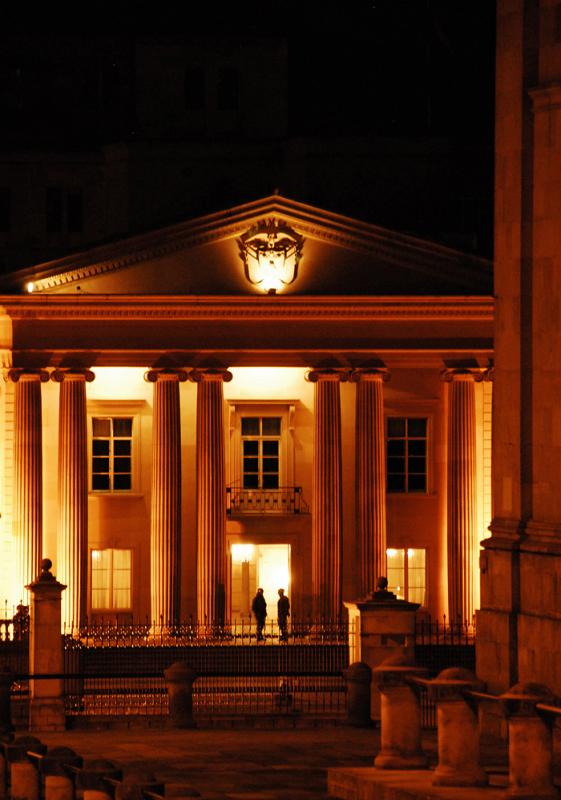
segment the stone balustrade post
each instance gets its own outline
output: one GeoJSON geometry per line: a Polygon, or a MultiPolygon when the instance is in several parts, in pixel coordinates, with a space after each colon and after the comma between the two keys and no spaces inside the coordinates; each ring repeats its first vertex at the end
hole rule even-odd
{"type": "Polygon", "coordinates": [[[344,674],[347,686],[347,720],[350,725],[354,727],[372,727],[371,710],[371,693],[372,671],[370,667],[364,662],[355,662],[350,665],[344,674]]]}
{"type": "Polygon", "coordinates": [[[536,683],[528,682],[518,684],[499,697],[502,710],[508,722],[509,764],[509,783],[505,797],[520,800],[558,800],[560,794],[553,784],[553,741],[551,721],[538,713],[537,704],[542,703],[553,705],[555,699],[552,692],[546,686],[536,683]]]}
{"type": "Polygon", "coordinates": [[[193,718],[193,684],[197,677],[197,673],[184,662],[176,662],[164,671],[169,700],[169,715],[171,724],[178,728],[195,728],[196,724],[193,718]]]}
{"type": "Polygon", "coordinates": [[[226,547],[226,487],[224,441],[224,416],[223,383],[232,381],[232,373],[225,369],[209,369],[192,370],[189,379],[197,383],[197,412],[196,435],[197,483],[197,609],[199,623],[220,628],[224,626],[226,615],[226,578],[227,570],[226,547]]]}
{"type": "MultiPolygon", "coordinates": [[[[63,643],[61,631],[61,598],[66,586],[58,582],[51,572],[52,562],[48,559],[44,559],[41,564],[42,570],[41,575],[32,583],[26,587],[31,593],[29,666],[31,674],[43,675],[48,674],[61,675],[64,670],[63,643]]],[[[29,729],[33,731],[63,731],[65,727],[63,684],[62,678],[57,677],[30,681],[29,729]]]]}
{"type": "Polygon", "coordinates": [[[314,610],[316,618],[330,621],[339,619],[342,611],[342,468],[341,435],[340,382],[347,380],[348,374],[345,370],[329,369],[308,371],[306,379],[315,384],[314,421],[313,496],[312,535],[312,575],[314,610]]]}
{"type": "Polygon", "coordinates": [[[373,680],[381,695],[381,743],[380,750],[374,761],[374,766],[383,769],[419,769],[427,766],[427,759],[421,748],[421,712],[419,694],[407,680],[414,677],[425,677],[427,673],[425,669],[413,666],[407,658],[398,657],[388,659],[373,670],[373,680]]]}
{"type": "Polygon", "coordinates": [[[477,704],[464,693],[470,690],[483,690],[483,685],[469,670],[461,668],[450,668],[443,670],[429,685],[429,697],[435,700],[437,707],[438,745],[438,764],[434,774],[433,785],[452,786],[483,786],[487,784],[487,776],[480,764],[478,710],[477,704]]]}
{"type": "Polygon", "coordinates": [[[78,769],[83,766],[83,759],[67,746],[49,748],[47,752],[42,758],[39,763],[40,774],[44,777],[44,800],[74,800],[74,781],[69,772],[69,768],[78,769]]]}
{"type": "Polygon", "coordinates": [[[148,370],[144,379],[154,384],[153,407],[152,475],[150,561],[151,616],[154,624],[174,625],[178,623],[180,614],[181,492],[181,429],[179,383],[187,380],[187,373],[182,370],[162,370],[148,370]]]}
{"type": "Polygon", "coordinates": [[[94,372],[86,369],[71,369],[67,370],[55,370],[51,375],[52,380],[60,383],[59,406],[58,500],[59,517],[58,532],[57,571],[68,590],[63,599],[62,621],[67,630],[72,626],[81,626],[85,621],[87,609],[88,545],[88,488],[86,383],[95,380],[94,372]]]}
{"type": "Polygon", "coordinates": [[[364,597],[374,590],[378,576],[386,574],[386,456],[383,384],[389,377],[387,370],[379,368],[362,368],[351,371],[350,380],[356,384],[356,525],[359,537],[360,577],[359,596],[364,597]]]}

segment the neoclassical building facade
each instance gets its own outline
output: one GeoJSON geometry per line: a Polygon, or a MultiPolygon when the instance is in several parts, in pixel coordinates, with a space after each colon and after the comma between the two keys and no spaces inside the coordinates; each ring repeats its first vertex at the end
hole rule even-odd
{"type": "Polygon", "coordinates": [[[5,380],[0,388],[0,425],[3,431],[0,458],[0,582],[8,605],[25,599],[25,586],[36,576],[41,557],[48,556],[65,585],[63,617],[68,624],[93,617],[174,621],[191,617],[208,622],[249,618],[252,595],[261,586],[275,618],[278,587],[290,594],[294,616],[340,617],[344,602],[366,596],[382,573],[398,595],[420,603],[427,612],[470,620],[479,603],[478,553],[490,519],[493,311],[490,265],[485,261],[274,195],[215,214],[5,276],[0,287],[0,336],[5,380]]]}

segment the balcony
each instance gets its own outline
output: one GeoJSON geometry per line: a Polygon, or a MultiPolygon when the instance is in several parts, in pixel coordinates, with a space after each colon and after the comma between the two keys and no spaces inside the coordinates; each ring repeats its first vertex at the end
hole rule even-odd
{"type": "Polygon", "coordinates": [[[226,509],[228,516],[243,514],[299,514],[308,512],[308,506],[302,495],[302,487],[281,487],[277,489],[244,489],[237,487],[227,487],[226,509]]]}

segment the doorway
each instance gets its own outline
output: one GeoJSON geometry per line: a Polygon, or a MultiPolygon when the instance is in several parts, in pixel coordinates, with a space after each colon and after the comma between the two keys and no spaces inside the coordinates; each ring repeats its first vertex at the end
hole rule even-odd
{"type": "Polygon", "coordinates": [[[278,588],[284,588],[286,594],[290,597],[290,544],[247,544],[232,544],[231,551],[231,620],[248,621],[251,616],[251,603],[258,587],[263,588],[267,607],[267,623],[273,621],[276,625],[278,593],[278,588]]]}

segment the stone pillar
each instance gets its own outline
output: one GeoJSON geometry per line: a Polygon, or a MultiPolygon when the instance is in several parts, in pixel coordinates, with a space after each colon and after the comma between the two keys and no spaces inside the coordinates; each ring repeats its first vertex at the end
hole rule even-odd
{"type": "Polygon", "coordinates": [[[552,721],[539,715],[536,707],[538,703],[553,705],[555,701],[553,693],[545,686],[535,683],[519,683],[500,696],[501,707],[508,721],[509,761],[509,783],[505,797],[520,800],[541,800],[545,798],[558,800],[560,794],[553,784],[553,748],[552,721]]]}
{"type": "MultiPolygon", "coordinates": [[[[67,587],[57,581],[50,571],[53,563],[48,559],[44,559],[41,565],[42,571],[40,576],[26,587],[31,593],[29,670],[33,674],[56,674],[61,675],[64,671],[63,644],[61,630],[61,594],[67,587]]],[[[31,731],[63,731],[65,727],[65,720],[62,677],[30,681],[29,727],[31,731]]]]}
{"type": "Polygon", "coordinates": [[[151,577],[151,614],[154,624],[173,625],[179,622],[181,566],[180,559],[181,533],[181,433],[179,383],[187,380],[187,372],[180,370],[150,370],[145,375],[145,379],[154,384],[153,405],[151,521],[150,571],[151,577]]]}
{"type": "Polygon", "coordinates": [[[15,761],[11,765],[10,773],[11,781],[11,796],[12,800],[39,800],[40,796],[39,774],[36,768],[29,760],[15,761]]]}
{"type": "Polygon", "coordinates": [[[461,668],[449,668],[444,670],[430,683],[428,696],[433,698],[437,705],[438,747],[438,764],[434,774],[433,785],[452,786],[485,786],[488,781],[486,774],[480,764],[478,712],[478,704],[464,693],[470,690],[483,690],[483,686],[469,670],[461,668]]]}
{"type": "Polygon", "coordinates": [[[62,580],[68,587],[68,591],[64,596],[62,612],[62,624],[68,627],[82,625],[87,614],[88,536],[88,486],[86,392],[86,382],[94,381],[94,373],[89,370],[56,370],[50,377],[60,383],[59,414],[58,504],[59,508],[57,570],[62,580]]]}
{"type": "Polygon", "coordinates": [[[368,664],[361,662],[350,663],[350,665],[344,673],[347,688],[347,720],[348,724],[354,727],[372,727],[371,710],[371,693],[372,671],[368,664]]]}
{"type": "Polygon", "coordinates": [[[477,527],[476,484],[476,429],[474,379],[482,380],[482,373],[463,369],[444,371],[443,378],[449,383],[448,402],[448,441],[447,514],[448,568],[448,607],[450,620],[472,621],[474,610],[474,584],[478,574],[478,559],[479,549],[477,527]]]}
{"type": "Polygon", "coordinates": [[[28,594],[25,588],[39,573],[42,554],[42,533],[43,511],[42,480],[42,428],[41,383],[48,380],[48,373],[42,370],[26,371],[12,368],[9,372],[9,377],[15,384],[14,413],[14,500],[13,527],[17,553],[16,572],[16,586],[20,600],[28,604],[28,594]]]}
{"type": "Polygon", "coordinates": [[[312,579],[315,617],[319,619],[335,620],[340,617],[342,609],[342,485],[341,462],[341,419],[339,383],[347,378],[347,374],[339,370],[310,370],[306,379],[315,384],[313,487],[312,548],[312,579]]]}
{"type": "Polygon", "coordinates": [[[375,589],[377,577],[386,574],[386,461],[383,384],[389,377],[385,369],[353,369],[350,380],[357,383],[356,392],[356,483],[357,527],[359,539],[360,584],[359,597],[365,597],[375,589]]]}
{"type": "Polygon", "coordinates": [[[226,493],[224,449],[224,421],[223,382],[232,380],[232,374],[226,369],[202,369],[192,371],[189,378],[197,383],[197,424],[196,439],[197,457],[197,528],[198,546],[197,569],[197,595],[198,619],[200,623],[220,627],[224,625],[226,613],[226,538],[225,533],[226,493]]]}
{"type": "Polygon", "coordinates": [[[197,676],[194,670],[185,662],[174,662],[164,673],[169,701],[169,714],[171,726],[178,728],[195,728],[196,724],[193,718],[193,684],[197,676]]]}
{"type": "Polygon", "coordinates": [[[419,694],[407,681],[413,677],[426,677],[426,670],[413,666],[409,659],[393,658],[384,662],[373,671],[373,679],[381,694],[381,741],[380,750],[374,761],[375,767],[383,769],[419,769],[427,766],[427,759],[421,749],[421,712],[419,694]]]}

